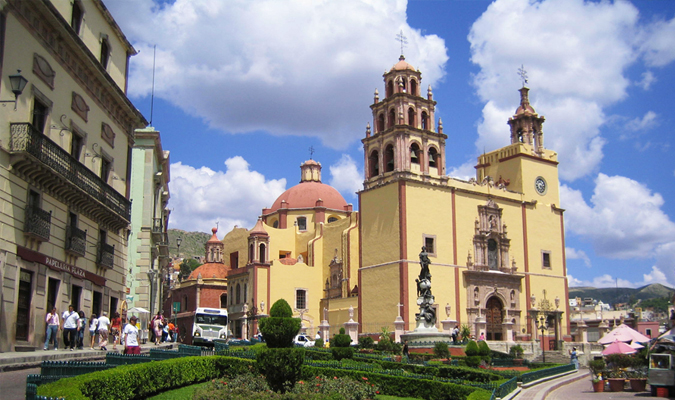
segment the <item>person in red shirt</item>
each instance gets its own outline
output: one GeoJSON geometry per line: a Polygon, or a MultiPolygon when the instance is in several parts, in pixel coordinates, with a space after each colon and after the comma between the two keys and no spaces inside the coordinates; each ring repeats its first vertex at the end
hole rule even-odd
{"type": "Polygon", "coordinates": [[[116,350],[116,345],[119,343],[121,331],[121,322],[120,313],[116,312],[111,322],[111,333],[113,337],[113,350],[116,350]]]}

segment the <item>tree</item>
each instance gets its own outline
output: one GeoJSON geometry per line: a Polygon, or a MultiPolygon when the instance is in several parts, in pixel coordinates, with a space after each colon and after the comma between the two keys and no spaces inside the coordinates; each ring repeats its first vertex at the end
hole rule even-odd
{"type": "Polygon", "coordinates": [[[197,268],[202,265],[199,261],[193,258],[188,260],[186,257],[180,265],[180,281],[187,279],[191,273],[197,268]]]}

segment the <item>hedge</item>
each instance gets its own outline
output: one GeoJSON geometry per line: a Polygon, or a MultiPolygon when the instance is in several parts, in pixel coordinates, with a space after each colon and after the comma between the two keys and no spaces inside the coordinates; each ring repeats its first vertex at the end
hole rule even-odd
{"type": "Polygon", "coordinates": [[[384,369],[402,369],[415,374],[421,374],[432,375],[444,378],[466,380],[486,383],[492,381],[503,379],[503,377],[494,373],[479,369],[458,366],[446,367],[427,367],[418,365],[384,361],[374,361],[384,369]]]}
{"type": "Polygon", "coordinates": [[[87,399],[106,400],[123,400],[144,399],[162,391],[177,388],[202,382],[229,374],[238,374],[254,369],[253,361],[237,358],[217,356],[202,356],[200,357],[190,357],[132,365],[119,366],[113,369],[82,375],[76,377],[63,379],[53,383],[43,385],[38,387],[38,395],[49,397],[64,397],[68,400],[83,400],[87,399]]]}
{"type": "Polygon", "coordinates": [[[359,371],[317,367],[313,367],[304,365],[302,369],[302,373],[301,377],[306,380],[311,380],[320,375],[339,377],[347,376],[357,380],[366,380],[370,383],[374,384],[378,387],[381,394],[402,397],[413,397],[426,399],[443,400],[466,400],[473,392],[485,392],[487,396],[470,397],[474,399],[490,398],[491,393],[483,389],[467,386],[423,379],[384,375],[359,371]]]}

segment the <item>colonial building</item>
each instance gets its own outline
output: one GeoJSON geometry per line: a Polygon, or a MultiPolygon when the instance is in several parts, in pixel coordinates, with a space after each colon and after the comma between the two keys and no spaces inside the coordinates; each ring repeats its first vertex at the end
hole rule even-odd
{"type": "Polygon", "coordinates": [[[244,318],[243,310],[261,306],[284,297],[303,321],[303,328],[312,332],[329,327],[331,333],[346,323],[362,334],[377,333],[384,327],[412,330],[415,326],[415,314],[419,312],[417,289],[420,250],[424,245],[429,256],[438,329],[467,323],[475,335],[485,334],[488,340],[529,340],[539,337],[543,325],[546,346],[557,347],[560,341],[570,339],[566,268],[565,264],[563,210],[560,206],[557,153],[544,147],[543,118],[530,106],[527,87],[520,88],[520,103],[504,131],[512,144],[478,157],[475,178],[465,181],[446,176],[446,145],[453,142],[435,120],[435,103],[430,86],[423,97],[422,74],[402,58],[384,75],[385,95],[374,94],[372,130],[369,123],[363,143],[365,162],[364,189],[359,192],[359,213],[355,212],[333,188],[321,183],[320,164],[311,160],[301,165],[301,183],[287,190],[263,213],[252,231],[237,227],[222,239],[232,269],[228,275],[229,293],[243,290],[243,296],[229,296],[228,307],[235,334],[240,333],[236,322],[244,318]]]}
{"type": "Polygon", "coordinates": [[[87,314],[118,310],[125,296],[127,252],[131,204],[129,196],[130,158],[135,129],[144,127],[148,123],[126,97],[128,59],[136,53],[100,0],[1,0],[0,5],[0,101],[15,99],[9,77],[18,73],[28,82],[14,105],[5,103],[0,109],[0,213],[1,220],[0,253],[2,292],[0,319],[0,352],[41,347],[45,339],[45,314],[55,305],[60,313],[71,305],[87,314]]]}
{"type": "Polygon", "coordinates": [[[160,133],[151,127],[135,130],[135,143],[132,150],[131,173],[131,198],[136,199],[132,204],[131,232],[129,239],[129,258],[127,276],[127,288],[126,304],[127,308],[138,307],[147,309],[154,315],[155,311],[161,309],[162,292],[167,288],[172,276],[173,270],[169,271],[170,258],[167,229],[170,211],[167,207],[170,196],[169,186],[170,176],[169,152],[162,149],[160,133]]]}

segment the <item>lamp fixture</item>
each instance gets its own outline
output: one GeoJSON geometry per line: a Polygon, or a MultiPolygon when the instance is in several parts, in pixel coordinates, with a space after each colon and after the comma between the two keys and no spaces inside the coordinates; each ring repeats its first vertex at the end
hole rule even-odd
{"type": "Polygon", "coordinates": [[[10,83],[11,89],[15,96],[15,100],[0,100],[0,103],[9,103],[14,102],[14,110],[18,109],[17,108],[17,104],[18,96],[21,95],[28,81],[28,80],[21,75],[21,70],[17,70],[17,73],[9,76],[10,83]]]}

